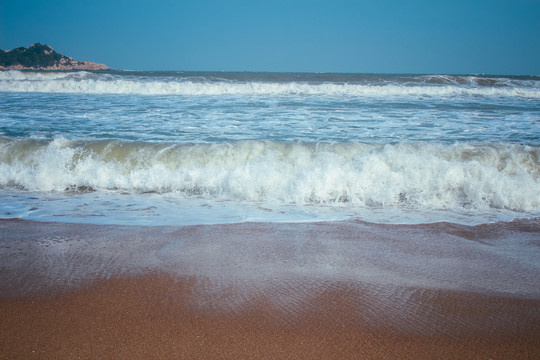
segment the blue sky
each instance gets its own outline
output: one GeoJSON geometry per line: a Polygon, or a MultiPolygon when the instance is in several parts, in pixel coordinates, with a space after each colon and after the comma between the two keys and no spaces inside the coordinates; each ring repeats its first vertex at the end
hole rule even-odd
{"type": "Polygon", "coordinates": [[[439,73],[540,74],[540,0],[440,0],[412,1],[380,0],[353,1],[341,0],[301,1],[289,0],[261,1],[255,0],[145,1],[139,0],[121,1],[1,0],[0,5],[0,49],[9,49],[37,42],[51,45],[56,51],[79,60],[101,62],[118,69],[148,70],[255,71],[408,73],[439,73]]]}

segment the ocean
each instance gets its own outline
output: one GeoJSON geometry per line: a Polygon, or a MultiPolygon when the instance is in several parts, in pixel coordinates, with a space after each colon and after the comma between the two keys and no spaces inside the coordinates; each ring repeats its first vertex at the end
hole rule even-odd
{"type": "Polygon", "coordinates": [[[445,222],[469,225],[540,217],[540,76],[335,74],[317,73],[141,72],[132,71],[78,72],[1,71],[0,76],[0,218],[56,222],[129,225],[181,225],[256,222],[308,222],[354,220],[386,224],[417,224],[445,222]]]}

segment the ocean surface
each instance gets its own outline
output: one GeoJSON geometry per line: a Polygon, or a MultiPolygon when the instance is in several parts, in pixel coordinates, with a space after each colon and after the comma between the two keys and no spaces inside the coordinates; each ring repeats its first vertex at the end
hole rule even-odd
{"type": "Polygon", "coordinates": [[[0,76],[0,218],[19,218],[42,221],[112,224],[163,225],[216,224],[254,221],[269,222],[300,222],[346,220],[351,219],[388,224],[446,222],[472,224],[540,217],[540,76],[486,76],[412,75],[190,72],[39,72],[1,71],[0,76]]]}

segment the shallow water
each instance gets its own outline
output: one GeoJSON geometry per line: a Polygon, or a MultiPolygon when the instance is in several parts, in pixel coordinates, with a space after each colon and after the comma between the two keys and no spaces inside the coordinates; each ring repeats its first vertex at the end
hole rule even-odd
{"type": "Polygon", "coordinates": [[[3,270],[0,276],[0,289],[4,296],[34,294],[44,290],[77,288],[101,279],[161,272],[198,279],[199,290],[216,299],[208,306],[220,306],[219,297],[231,290],[242,296],[235,302],[253,300],[263,292],[285,286],[297,296],[303,294],[294,290],[294,284],[313,284],[311,290],[337,284],[350,284],[382,290],[407,288],[468,291],[538,298],[540,273],[539,219],[468,226],[445,223],[413,225],[396,225],[359,222],[259,223],[183,226],[121,226],[4,220],[0,220],[0,258],[3,270]]]}
{"type": "Polygon", "coordinates": [[[540,216],[540,78],[533,77],[414,75],[233,73],[134,72],[38,72],[0,71],[0,217],[53,221],[123,224],[199,224],[253,221],[312,221],[354,219],[387,223],[421,223],[443,221],[471,224],[540,216]]]}

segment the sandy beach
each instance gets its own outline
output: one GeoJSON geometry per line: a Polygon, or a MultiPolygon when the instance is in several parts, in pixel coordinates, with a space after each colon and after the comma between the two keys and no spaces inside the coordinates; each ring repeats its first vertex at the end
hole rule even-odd
{"type": "Polygon", "coordinates": [[[18,220],[0,220],[0,359],[62,359],[66,358],[163,359],[347,359],[534,359],[540,357],[540,224],[537,219],[473,226],[440,223],[427,225],[381,225],[357,222],[301,223],[252,223],[174,227],[143,227],[46,223],[18,220]]]}

